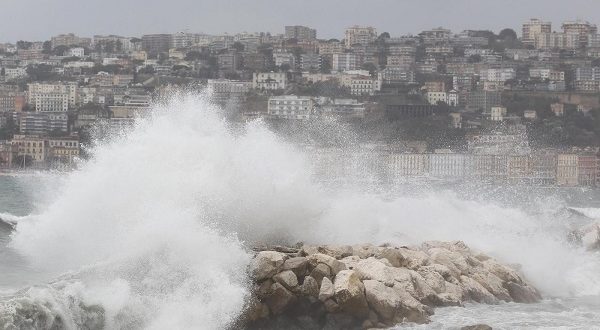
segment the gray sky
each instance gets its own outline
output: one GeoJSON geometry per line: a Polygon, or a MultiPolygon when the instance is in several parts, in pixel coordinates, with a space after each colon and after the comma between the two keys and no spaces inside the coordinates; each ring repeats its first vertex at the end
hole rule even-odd
{"type": "Polygon", "coordinates": [[[449,28],[456,32],[467,28],[478,29],[490,29],[496,32],[505,27],[511,27],[519,33],[521,23],[531,17],[538,17],[553,22],[553,29],[559,30],[561,21],[581,18],[600,25],[600,1],[596,0],[295,0],[209,0],[0,0],[0,42],[14,42],[18,40],[46,40],[56,34],[70,32],[83,36],[91,36],[95,34],[117,34],[127,36],[137,36],[147,33],[172,33],[184,30],[216,34],[223,33],[270,31],[275,34],[282,33],[284,25],[306,25],[316,28],[320,38],[341,38],[345,27],[355,24],[375,26],[379,33],[386,31],[393,35],[412,33],[439,26],[449,28]]]}

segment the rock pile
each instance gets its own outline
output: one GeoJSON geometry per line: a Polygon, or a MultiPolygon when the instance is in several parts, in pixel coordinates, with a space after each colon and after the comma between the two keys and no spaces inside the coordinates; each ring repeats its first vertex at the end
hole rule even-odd
{"type": "Polygon", "coordinates": [[[502,301],[511,302],[531,303],[540,300],[540,294],[513,269],[503,265],[488,256],[474,252],[462,242],[435,242],[425,242],[419,247],[374,246],[369,244],[350,246],[303,246],[299,248],[268,247],[260,248],[248,267],[255,284],[254,296],[242,320],[246,328],[259,329],[312,329],[316,328],[335,329],[351,329],[384,328],[403,322],[427,323],[433,312],[433,307],[444,306],[459,306],[468,301],[491,304],[502,301]]]}

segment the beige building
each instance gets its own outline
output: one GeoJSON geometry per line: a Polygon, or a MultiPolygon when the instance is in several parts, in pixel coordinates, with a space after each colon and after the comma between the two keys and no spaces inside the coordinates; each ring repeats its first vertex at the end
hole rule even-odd
{"type": "Polygon", "coordinates": [[[74,164],[76,158],[78,158],[80,154],[80,147],[78,138],[74,137],[67,138],[53,138],[48,140],[48,145],[49,149],[48,156],[51,161],[55,161],[64,164],[74,164]]]}
{"type": "Polygon", "coordinates": [[[350,48],[355,44],[362,44],[364,45],[374,41],[377,39],[377,33],[375,28],[371,27],[352,26],[352,27],[346,29],[345,34],[345,46],[348,50],[350,48]]]}
{"type": "MultiPolygon", "coordinates": [[[[48,147],[45,140],[37,136],[31,135],[15,135],[11,143],[18,149],[17,154],[20,158],[21,156],[23,162],[27,162],[31,161],[34,165],[38,165],[44,163],[46,159],[47,155],[48,147]]],[[[17,164],[13,162],[13,166],[18,166],[21,164],[17,164]]]]}
{"type": "Polygon", "coordinates": [[[523,44],[528,45],[534,45],[537,36],[544,33],[552,33],[551,22],[545,22],[535,18],[528,21],[524,23],[522,27],[522,40],[523,44]]]}
{"type": "Polygon", "coordinates": [[[379,79],[366,76],[355,76],[351,79],[350,86],[350,91],[352,95],[358,95],[356,96],[365,95],[374,95],[376,92],[381,90],[381,82],[379,79]]]}

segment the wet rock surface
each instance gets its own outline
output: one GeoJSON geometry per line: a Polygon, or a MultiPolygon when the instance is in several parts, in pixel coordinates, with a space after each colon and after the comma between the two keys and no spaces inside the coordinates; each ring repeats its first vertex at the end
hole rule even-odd
{"type": "MultiPolygon", "coordinates": [[[[364,244],[360,245],[325,245],[321,246],[307,245],[298,248],[286,247],[261,247],[251,263],[249,272],[253,277],[255,288],[251,303],[242,318],[242,326],[248,329],[348,329],[386,328],[403,322],[428,323],[434,307],[461,306],[466,302],[493,304],[501,302],[533,303],[539,301],[540,295],[537,290],[527,283],[519,272],[483,254],[473,251],[461,241],[447,242],[430,241],[414,247],[364,244]]],[[[476,325],[471,329],[487,329],[485,325],[476,325]]]]}

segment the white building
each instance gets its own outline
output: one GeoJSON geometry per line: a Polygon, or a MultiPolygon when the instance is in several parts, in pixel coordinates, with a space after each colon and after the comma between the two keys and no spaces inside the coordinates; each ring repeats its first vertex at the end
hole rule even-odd
{"type": "Polygon", "coordinates": [[[71,48],[69,51],[69,56],[82,58],[85,56],[85,52],[84,48],[80,47],[75,47],[77,48],[71,48]]]}
{"type": "Polygon", "coordinates": [[[283,72],[263,72],[259,73],[253,73],[253,88],[263,90],[284,90],[287,86],[287,73],[283,72]]]}
{"type": "Polygon", "coordinates": [[[313,113],[314,105],[313,99],[307,96],[286,95],[282,96],[278,96],[270,97],[268,103],[268,113],[271,117],[283,119],[291,119],[306,120],[310,118],[313,113]]]}
{"type": "Polygon", "coordinates": [[[352,53],[337,53],[332,55],[332,71],[341,72],[346,71],[355,70],[359,68],[359,55],[352,53]]]}

